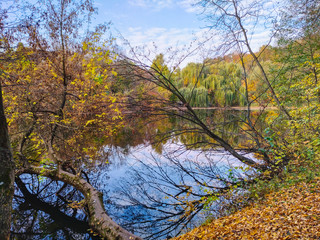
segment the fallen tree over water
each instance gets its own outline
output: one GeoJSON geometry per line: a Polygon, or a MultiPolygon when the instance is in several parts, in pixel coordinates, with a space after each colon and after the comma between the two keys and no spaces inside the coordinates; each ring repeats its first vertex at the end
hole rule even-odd
{"type": "Polygon", "coordinates": [[[114,222],[107,214],[105,210],[103,202],[101,193],[97,190],[89,183],[78,175],[70,173],[61,169],[51,170],[40,167],[21,168],[16,174],[16,176],[20,182],[18,177],[22,174],[34,174],[52,179],[53,180],[60,181],[69,185],[81,192],[85,200],[83,204],[87,212],[88,218],[88,223],[91,229],[96,233],[103,239],[120,239],[127,240],[131,239],[133,240],[137,240],[142,239],[129,232],[114,222]]]}

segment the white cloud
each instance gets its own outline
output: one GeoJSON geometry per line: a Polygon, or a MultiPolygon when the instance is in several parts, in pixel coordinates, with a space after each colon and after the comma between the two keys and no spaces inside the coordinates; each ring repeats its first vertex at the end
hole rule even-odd
{"type": "Polygon", "coordinates": [[[250,44],[251,46],[254,51],[258,51],[259,50],[261,46],[266,45],[271,43],[271,45],[274,44],[274,40],[271,36],[271,32],[266,30],[265,31],[254,33],[251,37],[250,44]]]}
{"type": "MultiPolygon", "coordinates": [[[[130,44],[131,48],[140,48],[146,50],[142,54],[143,58],[145,58],[144,63],[149,64],[157,54],[163,53],[167,58],[169,66],[175,67],[179,64],[182,68],[189,62],[201,62],[204,58],[208,57],[209,50],[214,44],[206,39],[207,34],[205,33],[209,30],[203,29],[179,28],[151,28],[144,30],[141,28],[129,28],[129,31],[123,34],[123,36],[130,44]],[[207,41],[204,52],[200,46],[207,41]],[[185,57],[186,59],[182,61],[185,57]]],[[[122,42],[120,45],[125,46],[122,42]]]]}
{"type": "Polygon", "coordinates": [[[146,0],[129,0],[129,4],[134,6],[145,7],[147,6],[146,0]]]}
{"type": "MultiPolygon", "coordinates": [[[[185,67],[190,62],[201,62],[206,58],[214,57],[218,55],[217,47],[222,44],[223,39],[212,30],[206,29],[174,28],[150,28],[145,30],[141,28],[129,28],[129,31],[124,34],[124,37],[137,52],[141,51],[141,61],[146,64],[151,64],[152,61],[157,54],[163,53],[168,61],[167,64],[171,67],[179,66],[181,68],[185,67]]],[[[270,31],[259,31],[250,36],[250,44],[254,51],[258,51],[263,44],[268,44],[270,39],[270,31]]],[[[123,46],[125,44],[119,44],[123,46]]]]}
{"type": "Polygon", "coordinates": [[[158,11],[164,9],[164,8],[168,8],[173,7],[173,0],[128,0],[129,4],[135,6],[140,7],[147,8],[158,11]]]}
{"type": "Polygon", "coordinates": [[[128,30],[130,32],[137,32],[142,30],[142,28],[140,27],[129,27],[128,30]]]}
{"type": "Polygon", "coordinates": [[[195,5],[200,1],[198,0],[182,0],[177,3],[177,4],[187,12],[190,13],[200,13],[201,11],[201,10],[200,6],[195,5]]]}
{"type": "Polygon", "coordinates": [[[191,13],[197,13],[201,12],[201,7],[196,4],[200,1],[198,0],[177,0],[179,1],[171,0],[127,0],[130,5],[144,8],[148,8],[152,10],[159,11],[166,8],[170,8],[179,7],[185,10],[186,12],[191,13]]]}
{"type": "Polygon", "coordinates": [[[128,40],[132,46],[139,46],[146,45],[151,48],[155,44],[158,49],[164,50],[169,47],[176,45],[179,41],[181,44],[185,44],[189,40],[191,40],[192,30],[187,28],[181,29],[173,28],[169,29],[165,28],[150,28],[143,31],[141,29],[137,31],[137,29],[130,29],[126,36],[128,40]]]}
{"type": "MultiPolygon", "coordinates": [[[[147,29],[141,28],[129,28],[126,32],[122,32],[124,38],[129,42],[131,47],[136,48],[136,47],[144,49],[144,53],[141,54],[145,59],[144,63],[150,64],[156,55],[163,52],[166,58],[171,60],[171,66],[178,62],[182,58],[192,52],[188,58],[179,66],[184,67],[189,62],[200,62],[205,58],[218,56],[215,54],[219,54],[217,47],[225,42],[228,42],[228,39],[223,39],[223,35],[218,36],[218,31],[206,29],[188,28],[189,27],[180,28],[152,27],[147,29]]],[[[248,29],[248,34],[251,46],[256,52],[264,44],[268,44],[271,32],[262,24],[259,21],[256,26],[253,22],[249,21],[250,22],[245,22],[248,29]]],[[[174,2],[175,7],[179,7],[183,9],[187,12],[195,12],[201,8],[193,5],[199,1],[197,0],[179,0],[175,1],[169,0],[163,0],[159,1],[153,0],[129,0],[134,4],[146,7],[157,6],[158,8],[163,7],[167,7],[174,2]]],[[[222,53],[224,49],[222,49],[220,53],[222,53]]],[[[124,46],[124,44],[119,45],[124,46]]]]}

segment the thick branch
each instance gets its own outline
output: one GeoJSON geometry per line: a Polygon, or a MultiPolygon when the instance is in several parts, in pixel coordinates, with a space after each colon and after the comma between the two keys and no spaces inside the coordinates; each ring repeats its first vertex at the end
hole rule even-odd
{"type": "Polygon", "coordinates": [[[22,169],[18,171],[17,175],[24,173],[35,174],[43,176],[69,184],[78,190],[84,195],[86,202],[88,206],[88,214],[89,224],[92,229],[98,233],[102,238],[111,240],[115,239],[120,240],[140,240],[142,239],[132,234],[121,227],[112,220],[106,213],[103,205],[102,198],[102,194],[86,181],[78,176],[62,170],[57,171],[55,170],[49,170],[39,167],[31,167],[26,169],[22,169]]]}
{"type": "Polygon", "coordinates": [[[17,177],[15,181],[17,185],[23,194],[27,202],[34,208],[40,210],[49,214],[51,218],[55,220],[60,226],[67,227],[76,231],[80,233],[87,233],[87,229],[90,228],[90,227],[87,222],[71,217],[60,211],[58,207],[54,206],[39,199],[36,194],[31,194],[25,185],[19,177],[17,177]]]}

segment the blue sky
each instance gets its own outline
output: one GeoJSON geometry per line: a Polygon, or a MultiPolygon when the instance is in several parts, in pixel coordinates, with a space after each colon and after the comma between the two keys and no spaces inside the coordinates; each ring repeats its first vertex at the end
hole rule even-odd
{"type": "Polygon", "coordinates": [[[99,14],[96,18],[95,22],[112,21],[112,26],[111,28],[117,38],[117,31],[119,31],[123,37],[129,41],[132,46],[146,45],[151,48],[153,43],[159,48],[159,52],[165,51],[167,47],[188,44],[198,35],[204,31],[205,23],[197,12],[197,8],[191,4],[195,1],[193,0],[96,0],[95,4],[98,9],[99,14]]]}
{"type": "MultiPolygon", "coordinates": [[[[157,53],[166,52],[165,49],[171,47],[176,48],[179,46],[190,44],[195,38],[202,40],[209,35],[204,33],[209,30],[206,27],[206,23],[198,8],[192,4],[198,0],[95,0],[95,4],[98,9],[99,14],[96,18],[95,23],[107,22],[111,21],[112,25],[111,29],[115,37],[119,39],[118,30],[124,38],[130,42],[131,46],[139,46],[144,45],[152,49],[155,44],[158,48],[157,53]]],[[[269,32],[261,30],[254,36],[252,41],[254,50],[258,50],[260,46],[267,41],[269,32]]],[[[200,60],[199,54],[185,61],[183,65],[187,62],[200,60]]],[[[154,56],[150,56],[152,59],[154,56]]]]}
{"type": "Polygon", "coordinates": [[[171,28],[198,28],[201,24],[195,12],[194,13],[195,8],[192,8],[190,0],[175,0],[177,1],[169,0],[124,0],[96,0],[96,5],[100,11],[99,18],[107,17],[106,19],[110,18],[113,22],[115,26],[121,30],[125,30],[129,27],[135,28],[139,27],[146,28],[160,27],[171,28]]]}
{"type": "MultiPolygon", "coordinates": [[[[218,36],[213,36],[212,31],[208,34],[207,24],[199,8],[193,4],[199,0],[94,0],[95,5],[98,9],[98,15],[94,15],[93,25],[100,23],[112,21],[111,31],[120,46],[125,46],[120,40],[122,36],[129,42],[132,47],[139,46],[146,46],[147,49],[151,49],[149,59],[153,59],[156,54],[163,53],[167,56],[167,49],[171,47],[174,50],[188,46],[192,43],[191,51],[207,38],[212,37],[211,41],[205,45],[202,52],[197,52],[197,54],[184,61],[183,65],[190,61],[198,62],[207,57],[216,57],[211,53],[210,48],[219,43],[218,36]],[[195,38],[198,42],[194,42],[195,38]],[[156,51],[154,46],[157,47],[156,51]]],[[[256,52],[261,45],[268,43],[270,33],[264,29],[262,23],[254,30],[257,30],[252,37],[252,47],[256,52]]],[[[259,0],[270,5],[279,0],[259,0]]],[[[263,9],[268,12],[270,7],[265,5],[263,9]]],[[[242,3],[249,3],[253,0],[243,0],[242,3]]],[[[28,0],[32,2],[36,0],[28,0]]]]}

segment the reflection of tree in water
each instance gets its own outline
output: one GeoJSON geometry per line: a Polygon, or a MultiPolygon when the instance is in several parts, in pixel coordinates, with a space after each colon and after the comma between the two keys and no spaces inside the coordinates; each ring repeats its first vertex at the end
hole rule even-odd
{"type": "MultiPolygon", "coordinates": [[[[210,208],[206,214],[217,215],[222,214],[222,208],[227,199],[215,198],[234,186],[233,180],[237,178],[237,185],[244,184],[244,175],[235,169],[230,173],[228,165],[223,167],[218,161],[223,161],[225,152],[210,152],[206,146],[212,146],[212,142],[197,131],[193,133],[187,130],[193,128],[192,124],[171,116],[157,121],[153,119],[135,119],[134,124],[128,126],[115,138],[111,141],[109,146],[113,144],[112,150],[123,149],[122,153],[124,159],[134,146],[153,144],[154,158],[149,157],[141,158],[139,162],[139,167],[131,171],[130,175],[125,174],[125,181],[117,186],[117,195],[109,199],[104,195],[106,200],[105,205],[114,219],[128,230],[137,234],[157,239],[178,233],[184,229],[195,226],[201,218],[199,214],[204,208],[210,208]],[[216,206],[210,207],[206,199],[215,199],[216,206]],[[193,155],[186,156],[187,149],[193,149],[193,155]],[[169,151],[170,144],[180,142],[180,146],[176,145],[169,151]],[[177,133],[177,129],[181,129],[182,134],[171,134],[173,129],[177,133]],[[164,149],[171,152],[166,155],[164,149]]],[[[15,199],[15,210],[13,232],[20,236],[19,232],[24,232],[22,239],[28,239],[25,234],[31,234],[31,239],[42,239],[44,235],[52,236],[58,239],[91,239],[87,232],[88,226],[85,213],[75,208],[70,208],[68,203],[82,200],[82,195],[71,187],[55,181],[23,175],[21,180],[17,179],[17,193],[15,199]]],[[[217,111],[206,111],[198,110],[200,117],[206,121],[215,121],[215,131],[229,137],[230,141],[244,140],[239,137],[241,126],[238,121],[244,113],[238,111],[225,113],[217,111]]],[[[90,179],[97,181],[105,181],[106,179],[97,180],[99,174],[90,168],[90,179]]],[[[108,172],[109,165],[102,165],[95,170],[101,173],[108,172]]],[[[98,183],[103,190],[103,183],[98,183]]],[[[104,148],[107,155],[109,149],[104,148]]],[[[111,160],[112,165],[117,163],[111,160]]],[[[101,158],[101,163],[106,161],[101,158]]]]}
{"type": "Polygon", "coordinates": [[[38,177],[34,175],[23,175],[16,178],[16,190],[14,198],[14,208],[12,226],[12,236],[15,239],[43,239],[49,237],[53,239],[76,239],[74,240],[100,239],[89,233],[90,226],[88,225],[87,218],[83,211],[78,209],[76,205],[70,206],[70,202],[79,202],[80,204],[83,197],[81,193],[68,185],[61,182],[55,181],[45,178],[38,177]]]}
{"type": "MultiPolygon", "coordinates": [[[[230,109],[224,110],[217,110],[197,109],[194,110],[201,121],[205,122],[209,129],[223,139],[228,139],[229,143],[235,146],[242,146],[246,145],[251,131],[248,129],[244,120],[248,112],[230,109]]],[[[186,119],[181,118],[177,121],[178,117],[174,116],[170,116],[169,118],[175,130],[174,135],[175,133],[177,142],[181,142],[192,148],[214,149],[216,147],[220,148],[219,144],[215,144],[217,143],[205,133],[205,131],[189,121],[188,116],[186,116],[186,119]]],[[[250,115],[255,122],[256,128],[260,128],[264,125],[264,121],[266,113],[258,111],[252,111],[250,115]]]]}
{"type": "MultiPolygon", "coordinates": [[[[248,169],[233,159],[230,164],[227,159],[231,157],[198,127],[189,120],[173,115],[163,116],[152,115],[148,118],[134,119],[131,125],[126,126],[116,139],[119,143],[124,140],[123,145],[117,143],[116,150],[124,146],[126,150],[121,158],[125,159],[132,154],[138,154],[138,159],[134,169],[130,169],[130,173],[125,173],[121,183],[117,182],[116,190],[107,204],[109,214],[118,222],[128,230],[144,237],[155,239],[163,238],[169,235],[175,235],[186,229],[198,224],[203,215],[209,214],[213,217],[223,215],[232,208],[236,209],[242,206],[233,201],[234,196],[220,197],[228,191],[238,197],[242,195],[240,189],[250,184],[252,173],[244,174],[248,169]],[[139,147],[144,146],[151,145],[146,156],[139,155],[139,147]],[[235,205],[226,209],[226,205],[234,202],[235,205]],[[205,212],[204,209],[210,210],[205,212]]],[[[247,116],[247,111],[231,110],[227,111],[196,109],[199,118],[209,126],[211,130],[221,137],[227,139],[235,146],[245,146],[248,132],[245,123],[240,120],[247,116]]],[[[264,118],[259,111],[251,112],[257,128],[261,128],[264,118]]],[[[248,156],[244,150],[241,155],[248,156]]],[[[186,113],[184,117],[189,118],[186,113]]]]}
{"type": "MultiPolygon", "coordinates": [[[[184,117],[171,114],[163,116],[152,115],[127,119],[127,124],[113,137],[109,144],[125,154],[129,153],[130,148],[143,144],[152,144],[153,149],[160,154],[162,153],[164,144],[171,142],[183,143],[191,149],[203,148],[206,149],[218,146],[202,129],[197,126],[190,120],[187,112],[183,113],[178,113],[184,117]]],[[[248,113],[247,111],[231,110],[196,109],[195,111],[200,120],[205,122],[210,129],[216,134],[222,138],[227,139],[233,145],[245,146],[250,132],[247,128],[245,121],[243,121],[248,113]]],[[[258,111],[251,111],[251,116],[255,122],[256,128],[263,128],[266,113],[258,111]]]]}
{"type": "MultiPolygon", "coordinates": [[[[187,151],[184,145],[179,146],[175,144],[166,144],[165,149],[172,148],[170,153],[159,155],[155,153],[150,153],[144,157],[138,154],[136,163],[118,183],[111,195],[113,200],[112,205],[108,204],[109,208],[108,211],[116,221],[130,231],[149,239],[162,239],[170,235],[172,236],[180,233],[186,229],[193,227],[204,221],[204,218],[208,216],[214,217],[226,214],[224,207],[233,202],[233,196],[223,197],[219,196],[236,186],[240,189],[251,182],[251,177],[255,173],[245,172],[242,165],[237,162],[223,151],[209,152],[204,152],[200,150],[187,151]],[[212,205],[208,201],[214,200],[212,205]],[[209,211],[202,211],[205,209],[209,211]]],[[[234,188],[233,194],[238,196],[243,195],[241,191],[234,188]]],[[[235,209],[241,207],[241,204],[233,206],[235,209]]]]}

